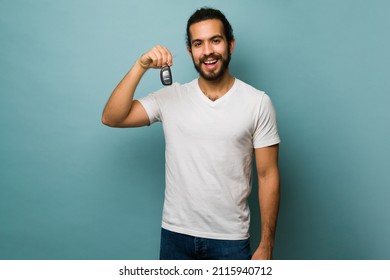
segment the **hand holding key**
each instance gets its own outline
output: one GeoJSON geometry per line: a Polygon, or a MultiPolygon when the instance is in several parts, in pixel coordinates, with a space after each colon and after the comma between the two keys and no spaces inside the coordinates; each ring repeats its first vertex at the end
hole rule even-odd
{"type": "Polygon", "coordinates": [[[140,57],[138,61],[141,66],[145,69],[153,68],[157,69],[162,67],[166,65],[171,66],[173,65],[172,60],[172,55],[169,50],[165,47],[158,45],[157,45],[147,52],[140,57]]]}
{"type": "Polygon", "coordinates": [[[173,65],[172,60],[172,55],[169,50],[165,47],[157,45],[146,53],[141,56],[139,60],[139,64],[140,64],[142,68],[146,69],[153,68],[161,68],[160,74],[160,78],[163,85],[172,85],[172,74],[170,68],[173,65]]]}

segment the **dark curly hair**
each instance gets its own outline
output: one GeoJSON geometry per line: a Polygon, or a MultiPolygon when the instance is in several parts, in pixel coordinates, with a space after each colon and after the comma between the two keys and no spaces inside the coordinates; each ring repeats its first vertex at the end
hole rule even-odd
{"type": "Polygon", "coordinates": [[[223,24],[224,28],[224,32],[229,46],[234,39],[233,30],[231,25],[223,13],[221,11],[211,8],[205,7],[200,9],[199,9],[193,13],[193,15],[188,19],[186,33],[186,42],[188,47],[191,48],[191,37],[189,29],[191,25],[205,20],[216,19],[220,20],[223,24]]]}

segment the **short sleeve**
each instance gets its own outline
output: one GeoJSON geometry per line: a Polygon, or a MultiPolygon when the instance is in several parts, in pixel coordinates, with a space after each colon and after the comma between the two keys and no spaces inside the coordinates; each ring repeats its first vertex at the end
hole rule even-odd
{"type": "Polygon", "coordinates": [[[161,109],[161,105],[160,98],[159,98],[161,94],[160,92],[156,92],[148,95],[137,100],[143,105],[143,106],[149,118],[150,124],[151,124],[158,121],[162,122],[161,109]]]}
{"type": "Polygon", "coordinates": [[[280,138],[278,133],[276,115],[275,110],[271,101],[268,95],[263,94],[259,110],[258,117],[256,121],[256,125],[255,130],[253,136],[253,144],[254,148],[260,148],[269,146],[274,145],[280,143],[280,138]]]}

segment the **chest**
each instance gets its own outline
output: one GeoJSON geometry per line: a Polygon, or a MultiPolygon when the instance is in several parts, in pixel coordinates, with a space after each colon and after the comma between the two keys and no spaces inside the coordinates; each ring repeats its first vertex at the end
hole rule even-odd
{"type": "Polygon", "coordinates": [[[164,109],[170,112],[165,114],[163,122],[164,131],[167,144],[171,144],[180,141],[194,145],[206,145],[210,144],[217,145],[224,145],[228,144],[235,148],[240,148],[244,147],[250,149],[252,146],[252,138],[255,126],[256,112],[251,108],[240,102],[236,102],[232,101],[223,103],[208,104],[196,102],[192,102],[186,99],[185,103],[176,104],[176,107],[168,107],[164,109]]]}

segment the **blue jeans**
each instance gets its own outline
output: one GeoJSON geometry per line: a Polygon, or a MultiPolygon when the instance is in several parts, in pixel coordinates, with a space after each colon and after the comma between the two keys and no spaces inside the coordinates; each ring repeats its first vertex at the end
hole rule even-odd
{"type": "Polygon", "coordinates": [[[178,233],[162,229],[161,234],[160,256],[160,260],[249,260],[251,256],[249,239],[243,240],[220,240],[196,237],[178,233]]]}

